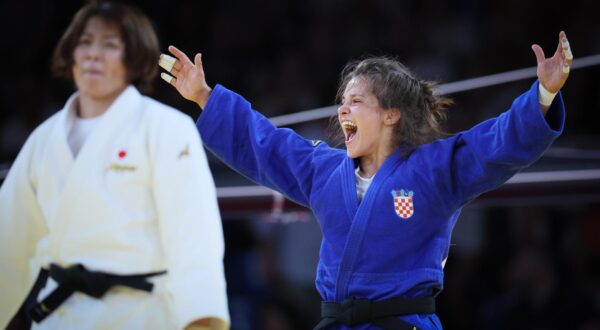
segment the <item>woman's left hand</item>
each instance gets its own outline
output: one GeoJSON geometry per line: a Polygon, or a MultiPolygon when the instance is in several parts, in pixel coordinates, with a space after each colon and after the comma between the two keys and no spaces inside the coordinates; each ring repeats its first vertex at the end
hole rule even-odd
{"type": "Polygon", "coordinates": [[[531,45],[537,60],[537,73],[538,79],[545,89],[552,93],[558,92],[563,86],[568,78],[571,66],[573,62],[573,57],[568,40],[564,31],[559,32],[559,39],[558,46],[553,56],[548,58],[545,58],[544,52],[538,44],[531,45]]]}

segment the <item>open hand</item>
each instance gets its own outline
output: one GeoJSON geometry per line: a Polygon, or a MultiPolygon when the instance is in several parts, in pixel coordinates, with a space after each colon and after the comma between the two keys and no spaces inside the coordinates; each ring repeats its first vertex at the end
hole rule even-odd
{"type": "Polygon", "coordinates": [[[168,47],[169,52],[175,56],[174,58],[166,54],[161,54],[159,61],[159,65],[169,73],[161,73],[161,78],[176,88],[176,89],[183,97],[197,103],[202,109],[206,105],[212,89],[206,82],[200,53],[196,54],[193,63],[185,53],[173,46],[168,47]]]}
{"type": "Polygon", "coordinates": [[[564,31],[559,32],[559,39],[558,46],[553,56],[548,58],[545,58],[544,52],[538,44],[531,45],[537,60],[537,73],[538,79],[545,89],[553,93],[558,92],[563,86],[568,78],[571,66],[573,62],[573,57],[570,46],[564,31]]]}

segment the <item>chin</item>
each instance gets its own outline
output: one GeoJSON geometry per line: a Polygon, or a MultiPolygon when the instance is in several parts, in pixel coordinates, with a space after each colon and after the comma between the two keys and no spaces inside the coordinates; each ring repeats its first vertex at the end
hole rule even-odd
{"type": "Polygon", "coordinates": [[[94,81],[95,82],[93,82],[86,81],[81,83],[77,84],[78,90],[82,93],[89,95],[94,95],[101,94],[103,89],[102,84],[94,81]]]}
{"type": "Polygon", "coordinates": [[[353,159],[361,157],[360,156],[356,151],[349,149],[347,149],[346,152],[348,157],[353,159]]]}
{"type": "Polygon", "coordinates": [[[119,89],[115,88],[109,88],[100,84],[95,83],[93,84],[89,84],[83,85],[78,89],[80,94],[97,99],[109,98],[114,96],[119,89]]]}
{"type": "Polygon", "coordinates": [[[106,93],[102,91],[86,89],[87,90],[79,90],[80,94],[85,96],[90,97],[94,99],[101,99],[105,97],[107,93],[106,93]]]}

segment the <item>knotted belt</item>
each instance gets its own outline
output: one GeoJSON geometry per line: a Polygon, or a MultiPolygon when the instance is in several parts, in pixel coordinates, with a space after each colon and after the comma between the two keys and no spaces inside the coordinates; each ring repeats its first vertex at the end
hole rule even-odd
{"type": "Polygon", "coordinates": [[[50,314],[75,292],[78,291],[98,299],[102,297],[111,287],[119,285],[141,290],[151,292],[154,284],[145,280],[149,277],[165,274],[167,271],[162,271],[144,274],[124,275],[117,275],[87,270],[82,264],[77,264],[67,268],[63,268],[55,264],[50,264],[49,276],[58,283],[58,287],[41,302],[34,305],[29,311],[29,315],[37,324],[50,314]]]}
{"type": "Polygon", "coordinates": [[[372,301],[368,299],[357,299],[353,297],[338,303],[321,301],[321,322],[312,330],[320,330],[337,323],[345,325],[352,326],[364,323],[369,323],[385,330],[416,330],[417,328],[397,318],[398,315],[421,314],[431,314],[435,313],[435,298],[393,298],[381,301],[372,301]]]}

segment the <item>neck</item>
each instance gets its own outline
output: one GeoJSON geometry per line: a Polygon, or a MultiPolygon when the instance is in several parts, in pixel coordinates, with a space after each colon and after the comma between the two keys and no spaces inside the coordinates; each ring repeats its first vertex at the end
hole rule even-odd
{"type": "Polygon", "coordinates": [[[123,88],[107,96],[101,97],[92,97],[94,96],[80,94],[78,98],[77,107],[77,116],[81,118],[91,118],[99,116],[106,112],[107,110],[121,93],[123,92],[125,88],[123,88]]]}
{"type": "Polygon", "coordinates": [[[396,150],[397,146],[395,146],[393,142],[392,129],[387,129],[389,130],[384,130],[383,137],[380,141],[381,141],[374,151],[367,155],[361,156],[359,159],[360,169],[359,173],[362,177],[367,178],[373,177],[390,155],[396,150]]]}
{"type": "Polygon", "coordinates": [[[360,167],[359,174],[365,178],[369,178],[373,177],[387,159],[393,152],[393,149],[385,152],[377,152],[373,154],[361,157],[359,160],[360,167]]]}

